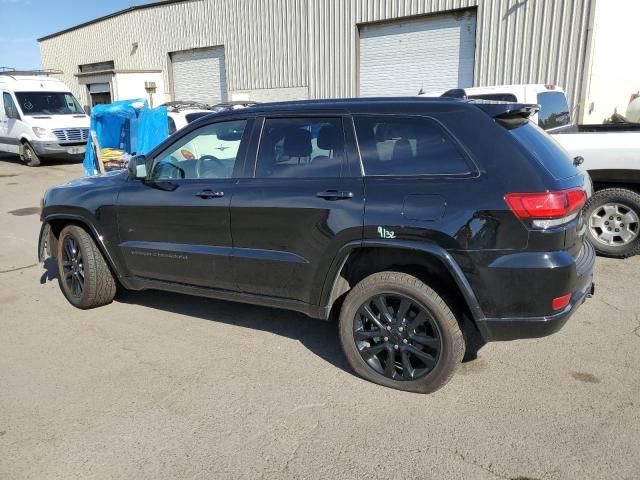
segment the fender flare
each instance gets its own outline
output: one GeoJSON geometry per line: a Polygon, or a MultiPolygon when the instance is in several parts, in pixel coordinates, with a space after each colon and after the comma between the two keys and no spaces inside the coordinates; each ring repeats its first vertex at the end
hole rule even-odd
{"type": "MultiPolygon", "coordinates": [[[[118,267],[118,262],[114,259],[104,241],[104,239],[94,222],[86,216],[78,214],[68,213],[52,213],[42,218],[42,223],[38,245],[38,251],[39,259],[44,250],[42,240],[47,240],[43,237],[50,228],[50,222],[53,220],[68,220],[73,223],[79,224],[88,229],[97,245],[107,261],[112,271],[119,278],[121,278],[121,271],[118,267]]],[[[39,261],[45,261],[43,259],[39,261]]]]}
{"type": "Polygon", "coordinates": [[[338,252],[331,265],[326,277],[322,291],[320,305],[322,311],[326,312],[327,319],[334,300],[335,292],[341,278],[340,273],[348,260],[351,254],[362,248],[372,247],[377,248],[389,248],[418,251],[429,255],[441,263],[451,275],[464,298],[475,322],[481,322],[485,317],[475,294],[470,284],[462,270],[451,254],[438,245],[424,242],[418,243],[406,240],[382,240],[372,239],[350,242],[344,245],[338,252]]]}

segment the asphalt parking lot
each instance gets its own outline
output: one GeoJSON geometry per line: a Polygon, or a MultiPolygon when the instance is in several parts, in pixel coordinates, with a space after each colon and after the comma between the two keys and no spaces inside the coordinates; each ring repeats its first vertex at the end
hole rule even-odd
{"type": "Polygon", "coordinates": [[[560,333],[547,338],[486,345],[477,360],[464,364],[449,386],[429,396],[393,391],[362,380],[350,373],[339,347],[336,326],[290,312],[157,292],[126,293],[109,306],[85,312],[70,307],[58,289],[54,267],[36,263],[39,199],[47,187],[81,175],[80,164],[52,164],[37,168],[24,167],[11,157],[0,160],[0,474],[1,479],[87,479],[336,478],[611,479],[640,478],[640,272],[640,256],[623,261],[598,258],[596,268],[597,295],[586,303],[560,333]]]}

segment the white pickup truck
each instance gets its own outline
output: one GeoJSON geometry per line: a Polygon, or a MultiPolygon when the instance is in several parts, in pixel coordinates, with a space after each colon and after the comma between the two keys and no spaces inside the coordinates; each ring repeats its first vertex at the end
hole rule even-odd
{"type": "Polygon", "coordinates": [[[424,94],[430,96],[438,95],[462,98],[496,100],[540,104],[540,110],[532,119],[566,149],[579,167],[589,173],[594,187],[594,193],[585,206],[584,212],[587,222],[589,238],[598,253],[612,257],[625,258],[640,253],[640,123],[615,123],[596,125],[573,125],[565,92],[555,85],[529,84],[525,85],[509,85],[460,89],[424,94]]]}

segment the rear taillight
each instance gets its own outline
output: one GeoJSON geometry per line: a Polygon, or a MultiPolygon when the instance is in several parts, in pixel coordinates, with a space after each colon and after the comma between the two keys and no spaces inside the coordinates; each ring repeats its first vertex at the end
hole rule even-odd
{"type": "Polygon", "coordinates": [[[548,228],[566,223],[574,218],[579,210],[583,207],[586,201],[586,195],[585,191],[579,188],[565,190],[535,193],[510,193],[504,196],[507,204],[516,216],[521,219],[532,219],[534,226],[541,228],[548,228]]]}
{"type": "Polygon", "coordinates": [[[569,303],[571,299],[572,295],[571,293],[555,298],[552,301],[552,308],[555,312],[555,310],[559,310],[565,308],[569,303]]]}

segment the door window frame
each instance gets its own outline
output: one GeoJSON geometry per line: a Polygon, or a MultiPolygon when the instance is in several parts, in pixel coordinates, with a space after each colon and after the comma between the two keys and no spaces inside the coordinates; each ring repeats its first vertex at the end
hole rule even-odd
{"type": "Polygon", "coordinates": [[[148,167],[145,182],[152,184],[173,183],[177,184],[203,182],[227,182],[231,180],[236,180],[241,177],[244,170],[255,123],[255,117],[251,116],[235,115],[222,118],[218,118],[200,125],[187,126],[176,132],[152,151],[149,156],[146,163],[148,167]],[[234,121],[245,121],[246,123],[240,143],[233,170],[230,177],[226,178],[189,178],[167,179],[159,179],[155,180],[151,178],[154,168],[158,161],[163,158],[166,153],[187,136],[196,131],[214,125],[234,121]]]}
{"type": "Polygon", "coordinates": [[[256,120],[250,146],[251,155],[247,159],[243,177],[259,180],[277,180],[282,181],[301,180],[317,180],[323,178],[345,178],[362,177],[362,173],[359,156],[354,144],[355,136],[349,115],[342,112],[327,111],[297,112],[272,112],[259,114],[256,120]],[[339,176],[331,177],[256,177],[259,150],[267,119],[312,119],[314,118],[327,119],[339,119],[342,127],[344,139],[343,158],[343,167],[339,176]]]}

